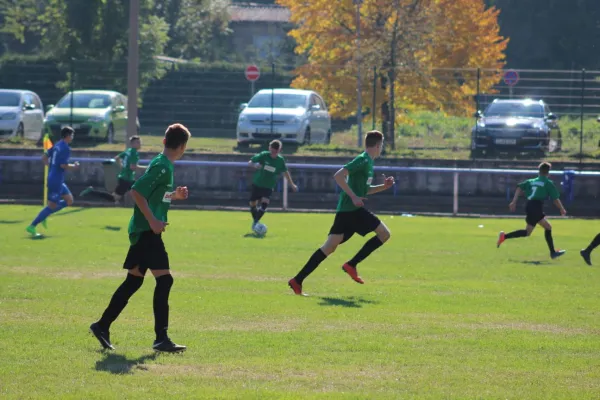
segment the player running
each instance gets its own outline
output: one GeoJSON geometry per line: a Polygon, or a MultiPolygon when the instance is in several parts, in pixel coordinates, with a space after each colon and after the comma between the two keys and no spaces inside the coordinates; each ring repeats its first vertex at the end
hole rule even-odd
{"type": "Polygon", "coordinates": [[[270,197],[276,184],[276,180],[280,173],[283,173],[289,184],[295,193],[299,188],[295,185],[287,168],[285,160],[280,154],[282,147],[282,143],[278,140],[273,140],[269,145],[269,150],[259,153],[252,157],[248,163],[257,170],[254,175],[249,204],[251,214],[253,219],[252,228],[258,223],[265,213],[270,201],[270,197]],[[256,207],[260,200],[260,208],[256,207]]]}
{"type": "Polygon", "coordinates": [[[153,345],[154,351],[179,352],[185,350],[186,346],[175,344],[167,335],[169,312],[168,298],[174,280],[170,272],[169,259],[161,236],[167,225],[167,214],[171,201],[188,199],[188,187],[178,187],[173,191],[173,163],[183,155],[190,135],[189,131],[181,124],[170,125],[165,134],[163,152],[153,158],[146,171],[134,184],[131,191],[135,204],[133,215],[128,227],[130,247],[123,266],[128,272],[125,280],[115,292],[108,306],[99,320],[91,325],[90,329],[104,349],[114,349],[110,339],[109,328],[125,307],[132,296],[143,284],[145,273],[149,268],[156,281],[153,303],[156,339],[153,345]]]}
{"type": "Polygon", "coordinates": [[[371,131],[366,134],[365,144],[366,150],[334,174],[335,181],[343,191],[340,195],[335,218],[326,241],[320,248],[315,251],[306,264],[296,276],[287,283],[296,295],[303,295],[302,288],[303,281],[317,268],[322,261],[336,250],[337,246],[345,242],[357,233],[363,236],[374,231],[376,235],[367,241],[355,256],[343,265],[342,270],[348,274],[353,280],[361,284],[365,283],[357,272],[357,265],[390,239],[391,234],[386,225],[364,207],[365,196],[381,192],[393,186],[395,182],[393,177],[384,177],[384,184],[372,186],[374,159],[380,156],[383,145],[383,134],[378,131],[371,131]]]}
{"type": "Polygon", "coordinates": [[[543,210],[544,202],[546,198],[550,197],[562,216],[566,216],[567,212],[559,199],[560,195],[553,182],[548,178],[551,167],[551,163],[544,162],[539,165],[539,177],[527,180],[518,184],[514,197],[509,206],[510,210],[514,213],[520,195],[524,192],[527,199],[526,210],[526,228],[522,230],[517,230],[506,234],[502,231],[500,232],[497,243],[498,248],[505,240],[530,236],[536,225],[542,226],[545,230],[545,237],[550,253],[551,258],[554,259],[563,255],[565,250],[555,250],[552,234],[552,226],[547,220],[543,210]]]}
{"type": "Polygon", "coordinates": [[[595,236],[595,237],[592,241],[587,248],[580,251],[580,254],[586,263],[591,266],[592,265],[591,258],[591,254],[595,248],[599,246],[600,244],[600,233],[595,236]]]}
{"type": "Polygon", "coordinates": [[[38,237],[42,236],[35,229],[40,222],[45,224],[46,218],[52,214],[57,212],[64,208],[73,204],[73,197],[69,189],[65,183],[64,175],[66,171],[79,168],[79,162],[69,163],[70,153],[71,150],[69,145],[74,138],[74,130],[70,127],[64,127],[61,131],[61,140],[48,150],[43,156],[43,161],[45,165],[49,165],[49,169],[47,182],[48,194],[48,205],[40,211],[38,215],[25,230],[33,237],[38,237]]]}
{"type": "Polygon", "coordinates": [[[139,159],[139,151],[142,145],[140,136],[135,135],[130,138],[130,147],[126,150],[115,157],[115,159],[121,168],[121,169],[118,175],[118,183],[113,193],[100,190],[96,190],[91,186],[82,191],[79,196],[81,197],[90,196],[95,196],[106,200],[113,201],[118,205],[122,198],[131,188],[135,180],[135,173],[138,169],[143,170],[146,168],[138,165],[139,159]]]}

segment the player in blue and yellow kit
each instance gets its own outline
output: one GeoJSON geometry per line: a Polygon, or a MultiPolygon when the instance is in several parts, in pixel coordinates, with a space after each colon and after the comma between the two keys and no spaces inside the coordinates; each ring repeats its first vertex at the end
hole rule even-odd
{"type": "Polygon", "coordinates": [[[38,215],[26,229],[28,233],[35,237],[41,236],[36,230],[36,226],[52,214],[64,208],[73,204],[73,197],[65,182],[65,172],[79,167],[79,163],[69,164],[70,152],[70,144],[74,137],[74,130],[70,127],[64,127],[61,131],[61,140],[44,154],[43,159],[44,163],[49,166],[49,170],[47,183],[48,193],[48,204],[38,215]]]}

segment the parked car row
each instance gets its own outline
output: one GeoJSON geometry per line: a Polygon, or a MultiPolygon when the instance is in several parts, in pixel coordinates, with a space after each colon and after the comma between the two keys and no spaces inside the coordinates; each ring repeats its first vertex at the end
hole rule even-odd
{"type": "MultiPolygon", "coordinates": [[[[104,140],[108,142],[123,141],[127,138],[127,97],[115,91],[96,91],[90,90],[69,92],[58,101],[56,105],[48,105],[45,113],[43,105],[38,95],[30,91],[24,90],[12,90],[0,89],[0,137],[19,137],[38,141],[46,132],[57,137],[62,127],[68,125],[74,128],[77,136],[104,140]]],[[[139,131],[139,120],[137,124],[139,131]]]]}

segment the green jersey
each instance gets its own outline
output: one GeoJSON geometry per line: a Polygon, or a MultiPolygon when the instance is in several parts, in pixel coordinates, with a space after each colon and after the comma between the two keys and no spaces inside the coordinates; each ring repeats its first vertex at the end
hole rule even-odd
{"type": "MultiPolygon", "coordinates": [[[[145,172],[133,185],[132,189],[142,195],[147,201],[152,214],[159,220],[167,223],[167,215],[170,205],[173,193],[173,163],[162,153],[153,158],[145,172]]],[[[134,208],[134,212],[129,224],[128,232],[131,244],[137,243],[140,233],[151,229],[147,220],[136,204],[134,208]]]]}
{"type": "MultiPolygon", "coordinates": [[[[343,167],[348,171],[347,182],[349,186],[356,195],[360,197],[364,197],[368,194],[373,178],[373,160],[368,153],[364,152],[343,167]]],[[[359,208],[354,205],[350,197],[343,191],[340,195],[337,208],[337,212],[344,212],[353,211],[359,208]]]]}
{"type": "Polygon", "coordinates": [[[255,172],[253,179],[253,185],[264,188],[273,189],[276,184],[276,180],[279,174],[287,171],[287,167],[284,159],[280,154],[275,158],[271,157],[270,151],[264,151],[257,154],[251,158],[251,162],[258,163],[262,166],[255,172]]]}
{"type": "Polygon", "coordinates": [[[119,154],[118,156],[122,161],[122,168],[118,176],[118,178],[128,181],[134,181],[135,175],[135,171],[131,167],[137,165],[139,160],[139,154],[135,148],[128,148],[127,150],[119,154]]]}
{"type": "Polygon", "coordinates": [[[539,176],[536,178],[527,180],[518,184],[518,187],[524,191],[527,199],[530,200],[534,200],[543,201],[549,197],[553,200],[558,199],[560,195],[557,189],[552,181],[547,177],[543,176],[539,176]]]}

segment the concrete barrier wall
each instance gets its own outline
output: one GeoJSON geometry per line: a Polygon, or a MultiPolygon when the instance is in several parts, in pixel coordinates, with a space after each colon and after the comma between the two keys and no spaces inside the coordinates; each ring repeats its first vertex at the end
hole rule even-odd
{"type": "MultiPolygon", "coordinates": [[[[205,167],[178,165],[175,170],[175,184],[188,186],[192,198],[204,204],[244,203],[251,182],[253,171],[249,168],[225,167],[205,167]]],[[[453,192],[452,174],[435,172],[408,172],[396,174],[397,184],[395,190],[374,196],[373,202],[383,209],[398,203],[397,197],[414,198],[413,208],[421,208],[425,204],[431,203],[432,211],[441,202],[446,205],[453,192]]],[[[473,201],[489,202],[503,204],[501,212],[505,212],[506,198],[514,193],[515,185],[526,177],[516,175],[476,174],[460,174],[459,193],[462,205],[473,201]]],[[[0,198],[36,198],[42,196],[43,164],[39,162],[18,162],[0,161],[0,198]]],[[[301,204],[315,208],[335,208],[336,186],[332,178],[333,170],[306,170],[296,168],[289,170],[301,189],[301,193],[290,196],[290,205],[302,198],[301,204]]],[[[430,160],[391,160],[384,159],[376,161],[376,165],[476,168],[535,168],[536,162],[481,162],[475,165],[470,161],[435,161],[435,165],[430,160]]],[[[75,193],[87,186],[103,187],[105,179],[104,166],[100,163],[82,163],[80,170],[67,172],[67,183],[75,193]]],[[[575,186],[576,206],[595,216],[600,193],[600,179],[592,177],[576,177],[575,186]]],[[[351,157],[335,158],[300,157],[288,156],[288,163],[344,165],[351,157]]],[[[247,162],[251,155],[228,155],[195,154],[186,155],[185,159],[191,160],[247,162]]],[[[115,153],[73,151],[73,157],[111,158],[115,153]]],[[[40,155],[40,151],[20,150],[0,150],[1,155],[40,155]]],[[[555,163],[554,170],[570,169],[577,165],[555,163]]],[[[141,159],[149,159],[154,155],[143,153],[141,159]]],[[[560,190],[560,177],[556,176],[554,180],[560,190]]],[[[380,174],[375,183],[382,182],[380,174]]],[[[275,201],[279,203],[279,196],[275,194],[275,201]]],[[[594,166],[583,166],[590,170],[594,166]]]]}

